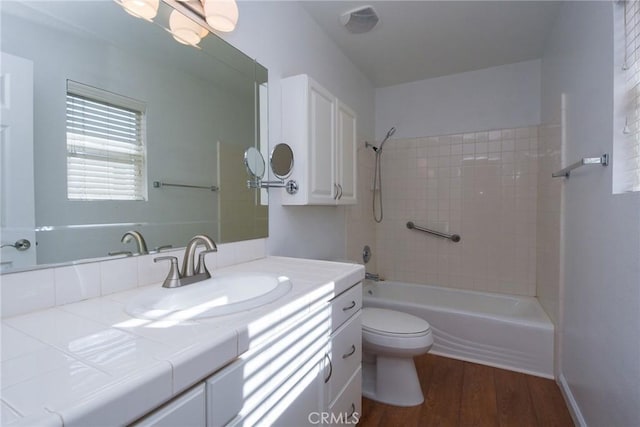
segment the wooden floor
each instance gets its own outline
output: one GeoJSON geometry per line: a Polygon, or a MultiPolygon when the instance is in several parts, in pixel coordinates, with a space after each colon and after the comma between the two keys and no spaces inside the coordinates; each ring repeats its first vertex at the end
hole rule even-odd
{"type": "Polygon", "coordinates": [[[465,426],[515,426],[520,427],[541,426],[570,426],[574,425],[558,387],[554,381],[514,372],[428,354],[415,359],[425,401],[421,406],[404,408],[387,405],[364,398],[359,425],[364,427],[377,426],[440,426],[444,427],[465,426]]]}

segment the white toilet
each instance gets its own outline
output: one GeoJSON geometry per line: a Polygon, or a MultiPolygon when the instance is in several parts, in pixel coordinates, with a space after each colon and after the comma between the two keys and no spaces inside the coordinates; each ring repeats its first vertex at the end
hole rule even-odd
{"type": "Polygon", "coordinates": [[[363,371],[363,396],[376,401],[398,406],[413,406],[421,404],[424,400],[414,362],[412,357],[427,353],[433,344],[433,339],[430,326],[426,321],[420,318],[406,313],[384,309],[367,307],[362,309],[363,371]]]}

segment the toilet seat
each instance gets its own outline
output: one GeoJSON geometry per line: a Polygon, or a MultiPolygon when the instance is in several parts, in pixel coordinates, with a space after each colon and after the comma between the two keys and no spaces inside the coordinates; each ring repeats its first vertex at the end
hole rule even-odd
{"type": "Polygon", "coordinates": [[[363,332],[390,337],[403,337],[407,338],[424,336],[431,333],[429,323],[418,317],[406,313],[384,309],[367,307],[362,309],[362,326],[363,332]]]}

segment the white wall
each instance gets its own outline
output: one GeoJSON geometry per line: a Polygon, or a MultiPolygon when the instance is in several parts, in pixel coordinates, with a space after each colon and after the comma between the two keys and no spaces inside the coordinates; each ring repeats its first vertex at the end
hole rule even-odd
{"type": "Polygon", "coordinates": [[[376,112],[375,130],[377,139],[382,138],[390,127],[395,126],[397,130],[395,138],[404,138],[433,136],[498,129],[534,126],[540,124],[540,60],[533,60],[474,71],[440,77],[377,89],[375,94],[376,112]]]}
{"type": "MultiPolygon", "coordinates": [[[[358,141],[372,138],[374,118],[374,89],[369,81],[335,45],[301,6],[293,2],[265,2],[243,1],[239,3],[240,18],[237,29],[233,33],[223,36],[226,40],[269,69],[269,138],[271,146],[281,142],[280,86],[279,82],[281,78],[303,73],[307,73],[357,112],[358,120],[358,141]]],[[[330,259],[340,259],[345,257],[345,209],[341,207],[280,206],[280,191],[270,190],[268,250],[269,254],[330,259]]]]}
{"type": "MultiPolygon", "coordinates": [[[[564,220],[565,231],[563,321],[562,326],[560,380],[576,411],[578,422],[592,426],[628,426],[640,424],[640,244],[640,194],[612,195],[612,168],[591,167],[574,173],[564,184],[565,203],[564,220]]],[[[547,42],[542,62],[542,122],[552,122],[560,105],[559,98],[563,92],[567,96],[565,162],[572,162],[586,156],[596,156],[613,150],[613,111],[614,41],[613,8],[619,6],[610,2],[564,2],[547,42]]]]}

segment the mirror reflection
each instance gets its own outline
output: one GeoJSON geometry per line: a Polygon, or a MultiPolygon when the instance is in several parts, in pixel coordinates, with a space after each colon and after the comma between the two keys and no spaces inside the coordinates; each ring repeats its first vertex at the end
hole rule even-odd
{"type": "Polygon", "coordinates": [[[254,147],[249,147],[245,152],[244,159],[244,163],[251,178],[255,180],[259,180],[264,177],[265,169],[265,162],[263,157],[261,153],[254,147]]]}
{"type": "Polygon", "coordinates": [[[161,1],[153,23],[129,16],[116,2],[36,1],[32,2],[3,2],[1,38],[3,94],[18,102],[2,103],[2,222],[2,244],[12,244],[20,239],[29,239],[32,248],[21,252],[10,246],[2,247],[2,270],[106,256],[110,252],[137,251],[135,239],[121,239],[126,232],[134,230],[144,235],[149,251],[169,245],[180,248],[195,234],[208,234],[217,242],[228,242],[268,236],[267,200],[246,188],[246,178],[241,164],[245,147],[266,144],[266,69],[212,34],[201,39],[196,47],[179,43],[166,31],[173,9],[161,1]]]}
{"type": "Polygon", "coordinates": [[[294,158],[292,149],[288,144],[280,143],[275,146],[271,153],[270,164],[273,173],[277,178],[282,180],[288,178],[291,174],[293,167],[294,158]]]}

